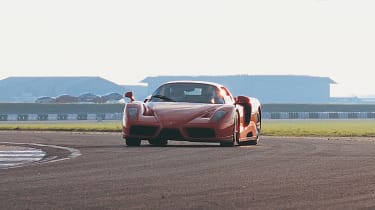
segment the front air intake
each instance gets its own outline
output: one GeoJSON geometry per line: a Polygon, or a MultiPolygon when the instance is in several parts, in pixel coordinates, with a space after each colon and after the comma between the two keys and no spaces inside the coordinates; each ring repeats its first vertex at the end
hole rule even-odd
{"type": "Polygon", "coordinates": [[[165,128],[163,129],[162,129],[159,135],[159,138],[166,139],[168,139],[177,140],[182,138],[182,136],[179,130],[175,128],[165,128]]]}
{"type": "Polygon", "coordinates": [[[194,138],[211,138],[215,137],[215,133],[213,129],[209,128],[186,128],[186,132],[188,133],[189,137],[194,138]]]}
{"type": "Polygon", "coordinates": [[[132,126],[130,129],[130,135],[147,136],[154,136],[156,134],[158,127],[152,126],[132,126]]]}

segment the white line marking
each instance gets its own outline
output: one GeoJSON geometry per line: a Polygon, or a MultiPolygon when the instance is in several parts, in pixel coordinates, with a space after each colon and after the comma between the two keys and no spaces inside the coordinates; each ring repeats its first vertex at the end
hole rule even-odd
{"type": "Polygon", "coordinates": [[[0,158],[11,157],[38,157],[43,156],[41,157],[45,156],[45,153],[41,153],[29,154],[16,154],[13,153],[9,154],[0,154],[0,158]]]}
{"type": "Polygon", "coordinates": [[[52,162],[56,162],[69,159],[75,158],[81,155],[80,151],[76,149],[65,147],[54,145],[35,144],[25,143],[4,142],[0,142],[0,144],[21,145],[20,150],[14,150],[14,149],[7,151],[0,151],[0,169],[6,169],[10,168],[21,167],[25,165],[34,164],[38,164],[52,162]],[[67,150],[71,153],[69,156],[65,158],[57,159],[56,160],[57,156],[53,156],[43,159],[46,155],[46,153],[40,149],[25,147],[27,145],[42,147],[49,147],[58,149],[67,150]]]}
{"type": "Polygon", "coordinates": [[[3,154],[25,154],[32,153],[30,154],[39,153],[37,152],[42,153],[44,152],[40,150],[30,151],[24,151],[18,150],[20,151],[12,150],[10,151],[0,151],[0,155],[3,154]]]}
{"type": "Polygon", "coordinates": [[[16,147],[12,146],[14,147],[5,147],[5,151],[0,151],[0,168],[2,169],[17,166],[42,160],[45,156],[47,154],[40,149],[39,149],[24,147],[16,147]],[[6,150],[10,148],[12,148],[12,150],[6,150]]]}

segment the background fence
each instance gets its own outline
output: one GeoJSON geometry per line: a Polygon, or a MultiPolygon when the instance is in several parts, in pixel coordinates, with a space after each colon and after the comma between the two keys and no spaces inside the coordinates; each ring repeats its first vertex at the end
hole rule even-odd
{"type": "MultiPolygon", "coordinates": [[[[26,103],[0,103],[0,121],[74,121],[95,120],[99,121],[106,120],[120,120],[122,119],[124,104],[48,104],[26,103]]],[[[262,118],[265,119],[346,119],[375,119],[375,105],[367,104],[366,105],[360,104],[263,104],[262,118]]]]}
{"type": "Polygon", "coordinates": [[[81,113],[77,114],[4,114],[0,115],[0,121],[81,121],[88,120],[92,121],[115,120],[121,120],[123,114],[121,113],[101,113],[97,114],[93,113],[81,113]]]}
{"type": "Polygon", "coordinates": [[[375,119],[375,112],[263,112],[263,119],[375,119]]]}
{"type": "MultiPolygon", "coordinates": [[[[72,114],[0,114],[0,121],[83,121],[88,120],[92,121],[115,120],[121,120],[124,113],[74,113],[72,114]]],[[[276,119],[274,120],[291,119],[299,120],[308,119],[375,119],[375,112],[262,112],[262,119],[276,119]]]]}

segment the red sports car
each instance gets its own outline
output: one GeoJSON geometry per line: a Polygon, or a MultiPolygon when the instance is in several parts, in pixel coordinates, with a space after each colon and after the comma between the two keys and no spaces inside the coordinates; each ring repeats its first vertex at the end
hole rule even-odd
{"type": "Polygon", "coordinates": [[[130,102],[125,105],[123,117],[123,136],[127,146],[139,146],[142,140],[146,140],[153,145],[164,146],[171,140],[197,142],[216,142],[223,146],[232,146],[236,144],[242,145],[247,144],[256,145],[259,141],[261,126],[261,105],[258,99],[245,96],[241,96],[233,97],[227,88],[222,85],[216,83],[196,81],[173,81],[162,85],[149,97],[142,102],[135,101],[132,91],[125,93],[125,97],[130,98],[130,102]]]}

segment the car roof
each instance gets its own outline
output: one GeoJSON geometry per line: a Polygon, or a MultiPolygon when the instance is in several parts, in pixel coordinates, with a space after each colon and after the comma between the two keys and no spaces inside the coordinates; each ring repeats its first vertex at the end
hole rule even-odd
{"type": "Polygon", "coordinates": [[[170,81],[163,84],[167,84],[180,83],[186,83],[199,84],[203,84],[212,85],[218,87],[222,87],[223,85],[217,83],[205,81],[200,81],[184,80],[179,80],[175,81],[170,81]]]}

